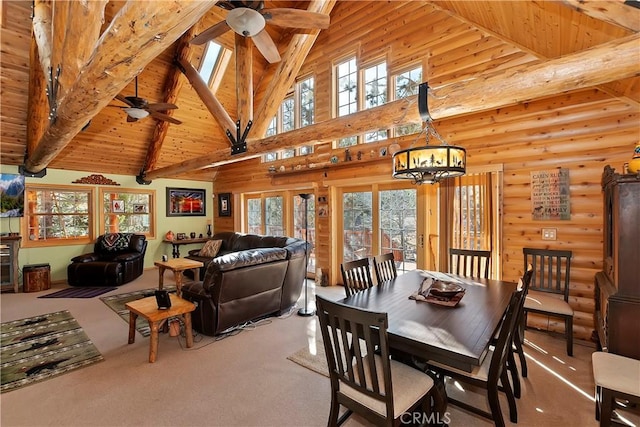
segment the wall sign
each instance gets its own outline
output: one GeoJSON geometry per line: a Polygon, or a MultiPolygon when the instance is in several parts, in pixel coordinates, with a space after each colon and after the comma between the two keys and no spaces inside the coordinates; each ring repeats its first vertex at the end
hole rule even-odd
{"type": "Polygon", "coordinates": [[[570,199],[569,170],[564,168],[531,172],[531,190],[532,212],[532,220],[570,220],[570,199]]]}

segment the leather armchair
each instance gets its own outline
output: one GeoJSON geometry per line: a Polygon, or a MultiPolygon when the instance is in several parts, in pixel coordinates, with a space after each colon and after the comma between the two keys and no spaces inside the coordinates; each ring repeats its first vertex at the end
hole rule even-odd
{"type": "Polygon", "coordinates": [[[72,259],[67,271],[69,284],[73,286],[119,286],[135,279],[142,274],[144,266],[144,258],[148,242],[145,236],[129,233],[113,233],[99,236],[95,243],[93,252],[77,256],[72,259]]]}

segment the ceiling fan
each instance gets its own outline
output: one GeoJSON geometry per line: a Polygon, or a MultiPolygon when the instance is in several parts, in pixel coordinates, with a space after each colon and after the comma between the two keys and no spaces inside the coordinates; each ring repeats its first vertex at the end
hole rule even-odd
{"type": "Polygon", "coordinates": [[[135,122],[148,116],[151,116],[159,120],[166,121],[175,124],[181,124],[181,121],[159,111],[162,111],[179,108],[174,104],[168,103],[149,103],[146,99],[138,97],[138,78],[136,75],[135,80],[135,96],[128,96],[116,95],[116,98],[126,104],[128,106],[114,106],[123,109],[127,114],[127,122],[135,122]]]}
{"type": "Polygon", "coordinates": [[[286,28],[315,29],[325,29],[329,27],[330,15],[292,8],[264,8],[264,1],[252,1],[230,0],[228,1],[219,1],[216,5],[229,11],[225,20],[207,29],[192,39],[191,43],[198,45],[203,44],[231,30],[242,36],[251,38],[259,51],[266,58],[269,63],[279,62],[281,58],[274,42],[271,37],[265,29],[267,23],[286,28]]]}

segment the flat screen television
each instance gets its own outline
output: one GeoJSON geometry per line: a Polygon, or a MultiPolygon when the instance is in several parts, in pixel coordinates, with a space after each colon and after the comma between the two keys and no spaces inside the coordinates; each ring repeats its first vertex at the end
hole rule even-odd
{"type": "Polygon", "coordinates": [[[17,174],[0,173],[0,217],[22,217],[24,214],[24,204],[25,180],[23,175],[17,174]]]}

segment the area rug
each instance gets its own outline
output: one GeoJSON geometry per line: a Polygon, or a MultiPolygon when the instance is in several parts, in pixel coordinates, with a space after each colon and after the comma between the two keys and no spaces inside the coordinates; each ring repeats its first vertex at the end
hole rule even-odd
{"type": "Polygon", "coordinates": [[[1,381],[0,392],[7,392],[30,384],[48,379],[94,363],[103,360],[103,357],[71,314],[66,310],[3,323],[0,326],[1,331],[0,340],[0,373],[1,381]]]}
{"type": "Polygon", "coordinates": [[[329,376],[323,342],[318,340],[315,344],[315,354],[310,351],[309,346],[304,347],[293,354],[287,357],[287,359],[315,372],[327,377],[329,376]]]}
{"type": "Polygon", "coordinates": [[[40,296],[37,298],[92,298],[117,289],[116,287],[71,287],[73,288],[68,288],[57,291],[50,294],[40,296]]]}
{"type": "MultiPolygon", "coordinates": [[[[146,289],[114,295],[101,297],[100,298],[106,305],[114,311],[124,320],[128,323],[129,321],[129,311],[125,306],[126,303],[147,297],[154,296],[155,287],[150,289],[146,289]]],[[[150,328],[148,323],[149,322],[139,316],[136,322],[136,330],[142,335],[146,337],[150,336],[150,328]]],[[[162,288],[172,293],[176,291],[175,285],[169,285],[162,288]]]]}

